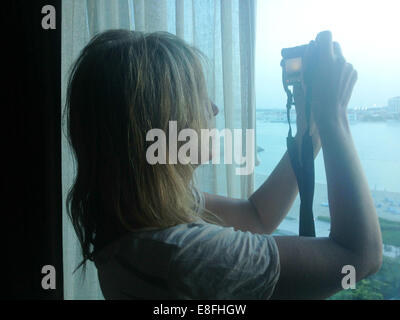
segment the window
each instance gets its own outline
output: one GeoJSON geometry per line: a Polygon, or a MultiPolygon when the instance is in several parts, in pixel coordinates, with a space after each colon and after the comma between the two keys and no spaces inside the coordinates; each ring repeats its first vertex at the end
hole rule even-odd
{"type": "MultiPolygon", "coordinates": [[[[400,299],[400,109],[400,43],[397,39],[400,26],[398,15],[400,4],[397,0],[367,1],[363,0],[356,1],[336,0],[325,1],[311,0],[285,0],[283,1],[258,1],[257,14],[256,80],[256,115],[258,158],[260,163],[255,170],[255,188],[259,186],[272,171],[286,150],[286,138],[288,130],[285,107],[286,98],[281,81],[280,52],[282,48],[306,44],[315,38],[318,31],[331,30],[335,41],[341,44],[344,56],[358,70],[359,78],[348,107],[348,115],[354,141],[369,184],[380,220],[384,246],[384,264],[378,273],[359,283],[356,290],[343,291],[332,297],[343,299],[400,299]]],[[[317,236],[328,236],[330,227],[326,179],[322,151],[315,161],[316,183],[314,199],[314,212],[317,236]]],[[[279,228],[279,232],[285,234],[298,234],[299,196],[290,212],[279,228]]]]}

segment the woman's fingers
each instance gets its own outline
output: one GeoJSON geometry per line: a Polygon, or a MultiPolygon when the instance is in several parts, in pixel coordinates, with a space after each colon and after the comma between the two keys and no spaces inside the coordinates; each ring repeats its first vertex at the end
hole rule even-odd
{"type": "Polygon", "coordinates": [[[330,60],[328,59],[333,59],[334,55],[332,39],[332,35],[330,31],[325,31],[318,33],[318,34],[316,38],[316,43],[317,47],[319,50],[320,59],[323,61],[330,60]]]}
{"type": "Polygon", "coordinates": [[[358,74],[356,70],[352,69],[352,72],[348,79],[347,84],[345,88],[345,90],[343,94],[344,99],[343,102],[343,107],[347,107],[348,104],[352,94],[355,84],[356,83],[358,78],[358,74]]]}
{"type": "Polygon", "coordinates": [[[332,35],[329,31],[325,31],[318,34],[316,41],[317,56],[316,71],[313,78],[312,84],[315,85],[313,92],[313,110],[317,125],[324,123],[325,120],[332,117],[337,117],[341,114],[346,112],[345,110],[349,101],[355,84],[357,80],[357,73],[351,64],[346,62],[339,43],[332,41],[332,35]],[[324,103],[329,105],[329,107],[321,107],[324,103]]]}
{"type": "Polygon", "coordinates": [[[342,64],[339,63],[337,66],[338,68],[342,68],[342,69],[339,74],[338,91],[337,93],[339,98],[342,97],[345,91],[348,84],[349,79],[353,70],[353,68],[352,64],[348,63],[342,64]]]}
{"type": "MultiPolygon", "coordinates": [[[[296,102],[303,104],[305,99],[304,100],[305,95],[304,93],[303,86],[300,84],[295,84],[293,87],[293,96],[296,102]]],[[[297,103],[296,104],[297,106],[297,103]]]]}
{"type": "Polygon", "coordinates": [[[336,57],[339,61],[344,63],[346,61],[343,55],[341,47],[339,43],[337,42],[333,42],[333,50],[336,57]]]}
{"type": "Polygon", "coordinates": [[[333,47],[334,53],[336,57],[336,64],[337,68],[341,69],[339,79],[338,94],[342,96],[342,102],[344,106],[348,106],[347,105],[350,99],[353,88],[357,79],[357,73],[353,68],[352,64],[346,62],[345,58],[344,58],[340,44],[337,42],[333,42],[333,47]]]}
{"type": "Polygon", "coordinates": [[[339,43],[335,41],[333,41],[333,49],[335,54],[339,56],[343,56],[341,47],[339,43]]]}

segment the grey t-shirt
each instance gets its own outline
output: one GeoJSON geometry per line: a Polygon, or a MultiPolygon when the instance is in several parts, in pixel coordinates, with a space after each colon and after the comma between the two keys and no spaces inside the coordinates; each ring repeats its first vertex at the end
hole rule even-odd
{"type": "Polygon", "coordinates": [[[129,233],[100,252],[95,259],[100,285],[105,299],[268,299],[271,295],[278,279],[280,270],[278,250],[274,238],[270,235],[239,231],[231,227],[224,227],[211,224],[200,219],[196,222],[178,225],[171,228],[147,230],[129,233]]]}

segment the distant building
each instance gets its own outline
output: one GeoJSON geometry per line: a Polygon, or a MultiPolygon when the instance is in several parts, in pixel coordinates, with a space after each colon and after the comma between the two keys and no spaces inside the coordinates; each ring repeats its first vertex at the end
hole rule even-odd
{"type": "MultiPolygon", "coordinates": [[[[263,121],[270,122],[287,123],[287,113],[286,109],[260,109],[256,110],[256,116],[257,120],[261,120],[263,121]]],[[[296,112],[294,107],[293,107],[290,112],[290,121],[293,123],[297,122],[296,121],[296,112]]]]}
{"type": "Polygon", "coordinates": [[[389,98],[388,105],[388,112],[393,113],[400,113],[400,96],[396,96],[398,97],[394,97],[390,99],[389,98]]]}

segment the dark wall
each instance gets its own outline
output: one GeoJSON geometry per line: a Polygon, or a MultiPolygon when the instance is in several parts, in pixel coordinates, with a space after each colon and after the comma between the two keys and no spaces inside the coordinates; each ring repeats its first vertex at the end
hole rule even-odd
{"type": "Polygon", "coordinates": [[[3,244],[6,254],[3,261],[2,299],[63,299],[62,262],[62,217],[61,194],[61,134],[60,130],[61,98],[61,1],[22,0],[8,0],[1,2],[4,26],[1,30],[1,49],[5,54],[2,77],[4,81],[2,87],[6,96],[2,104],[2,159],[6,161],[3,169],[5,188],[4,199],[1,212],[2,218],[2,233],[5,237],[3,244]],[[56,290],[44,290],[41,285],[43,275],[40,271],[44,265],[53,265],[56,270],[56,290]],[[56,9],[56,30],[43,30],[41,24],[43,16],[41,10],[44,5],[53,5],[56,9]]]}

